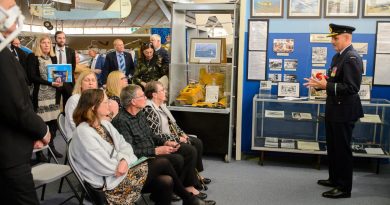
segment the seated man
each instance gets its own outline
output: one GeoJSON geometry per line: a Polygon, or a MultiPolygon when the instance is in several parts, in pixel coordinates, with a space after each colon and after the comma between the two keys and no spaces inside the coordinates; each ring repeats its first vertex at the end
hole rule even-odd
{"type": "MultiPolygon", "coordinates": [[[[146,104],[146,98],[140,86],[136,85],[129,85],[122,89],[120,99],[123,106],[120,110],[117,116],[113,119],[112,123],[124,137],[127,142],[131,144],[137,157],[148,156],[167,158],[172,164],[182,181],[187,190],[203,200],[208,196],[194,188],[196,181],[195,169],[197,156],[197,152],[194,147],[188,144],[180,144],[175,141],[166,140],[159,136],[155,135],[148,125],[145,115],[142,111],[146,104]]],[[[214,204],[214,201],[208,201],[208,204],[214,204]]]]}

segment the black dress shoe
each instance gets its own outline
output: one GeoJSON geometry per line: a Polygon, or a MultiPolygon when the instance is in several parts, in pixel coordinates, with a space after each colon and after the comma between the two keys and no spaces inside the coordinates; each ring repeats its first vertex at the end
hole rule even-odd
{"type": "Polygon", "coordinates": [[[207,178],[203,178],[202,180],[204,184],[210,184],[211,183],[211,179],[207,178]]]}
{"type": "Polygon", "coordinates": [[[181,199],[178,195],[174,194],[172,194],[172,199],[170,199],[174,202],[180,201],[181,199]]]}
{"type": "Polygon", "coordinates": [[[330,187],[335,187],[335,184],[329,180],[319,180],[316,182],[320,185],[330,187]]]}
{"type": "Polygon", "coordinates": [[[197,196],[196,197],[203,200],[207,198],[207,194],[202,192],[199,192],[199,194],[193,196],[197,196]]]}
{"type": "Polygon", "coordinates": [[[322,196],[328,198],[349,198],[351,197],[351,193],[350,192],[346,192],[341,190],[337,188],[335,188],[331,190],[323,193],[322,196]]]}

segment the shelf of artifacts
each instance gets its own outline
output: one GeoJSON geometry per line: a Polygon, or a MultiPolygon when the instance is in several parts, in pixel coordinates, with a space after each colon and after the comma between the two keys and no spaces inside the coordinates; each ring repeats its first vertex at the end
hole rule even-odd
{"type": "Polygon", "coordinates": [[[169,104],[168,108],[173,111],[183,111],[196,112],[213,113],[226,114],[230,113],[230,108],[232,84],[232,64],[171,64],[170,69],[169,104]]]}

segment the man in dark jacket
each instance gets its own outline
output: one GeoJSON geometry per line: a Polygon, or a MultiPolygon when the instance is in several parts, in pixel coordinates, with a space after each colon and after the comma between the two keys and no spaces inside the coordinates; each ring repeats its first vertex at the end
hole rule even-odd
{"type": "Polygon", "coordinates": [[[165,64],[169,64],[170,62],[170,57],[168,51],[161,46],[161,36],[157,34],[152,34],[150,38],[150,42],[151,42],[153,46],[155,51],[155,55],[159,56],[159,58],[162,58],[162,63],[165,64]]]}
{"type": "Polygon", "coordinates": [[[102,80],[103,84],[105,84],[108,76],[110,72],[117,70],[118,70],[122,71],[125,75],[125,76],[130,78],[134,73],[134,64],[133,59],[130,53],[124,51],[124,44],[122,40],[120,39],[115,39],[113,43],[114,45],[115,51],[107,54],[106,59],[104,64],[102,80]]]}
{"type": "Polygon", "coordinates": [[[330,28],[333,46],[337,53],[333,56],[330,68],[327,75],[328,79],[323,78],[320,80],[313,77],[306,79],[308,81],[305,85],[321,89],[326,89],[327,97],[325,111],[325,119],[327,152],[329,160],[329,178],[326,180],[319,180],[318,184],[329,187],[333,187],[333,189],[322,194],[323,197],[332,198],[347,198],[351,197],[353,170],[352,160],[353,160],[350,142],[352,137],[352,132],[356,121],[363,116],[363,111],[359,95],[358,94],[360,87],[362,77],[363,67],[362,59],[352,45],[352,32],[356,29],[353,27],[340,25],[330,24],[330,28]]]}
{"type": "Polygon", "coordinates": [[[2,204],[35,205],[39,204],[36,194],[31,169],[30,160],[32,153],[33,147],[39,148],[47,144],[50,140],[50,134],[46,125],[42,119],[35,113],[29,95],[29,91],[26,81],[26,75],[24,70],[10,50],[4,46],[10,43],[21,30],[16,30],[15,24],[19,24],[19,29],[24,19],[14,0],[0,0],[0,5],[3,9],[3,14],[0,20],[0,34],[3,40],[0,40],[0,92],[3,97],[0,101],[0,131],[1,135],[0,140],[0,196],[2,204]],[[15,19],[15,23],[6,25],[6,19],[15,19]]]}

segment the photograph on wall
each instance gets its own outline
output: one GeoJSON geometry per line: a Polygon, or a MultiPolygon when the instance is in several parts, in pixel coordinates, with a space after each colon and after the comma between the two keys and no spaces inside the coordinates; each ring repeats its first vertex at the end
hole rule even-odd
{"type": "Polygon", "coordinates": [[[277,53],[290,53],[294,51],[294,39],[274,39],[273,42],[273,51],[277,53]]]}
{"type": "Polygon", "coordinates": [[[298,63],[298,59],[284,59],[284,70],[289,71],[296,71],[297,69],[298,63]]]}
{"type": "Polygon", "coordinates": [[[359,15],[359,1],[361,0],[325,0],[325,17],[358,17],[359,15]]]}
{"type": "Polygon", "coordinates": [[[376,46],[376,53],[385,53],[390,54],[390,22],[377,22],[377,27],[376,46]]]}
{"type": "Polygon", "coordinates": [[[248,51],[248,80],[266,80],[266,52],[264,51],[248,51]]]}
{"type": "Polygon", "coordinates": [[[362,76],[362,79],[361,84],[365,84],[370,85],[372,86],[372,82],[373,78],[372,76],[362,76]]]}
{"type": "Polygon", "coordinates": [[[363,17],[390,17],[390,0],[366,0],[364,1],[363,12],[363,17]]]}
{"type": "Polygon", "coordinates": [[[374,76],[373,81],[375,86],[376,85],[390,85],[390,74],[388,66],[390,65],[390,54],[376,54],[375,57],[374,76]]]}
{"type": "Polygon", "coordinates": [[[268,80],[274,82],[281,82],[282,80],[282,74],[269,74],[268,76],[268,80]]]}
{"type": "Polygon", "coordinates": [[[297,82],[297,75],[293,74],[284,74],[284,80],[282,81],[287,82],[297,82]]]}
{"type": "Polygon", "coordinates": [[[272,110],[265,110],[265,117],[274,118],[284,118],[284,111],[272,110]]]}
{"type": "Polygon", "coordinates": [[[371,86],[367,84],[361,84],[360,89],[358,93],[360,97],[361,100],[370,100],[371,98],[371,86]]]}
{"type": "Polygon", "coordinates": [[[221,53],[222,39],[218,38],[191,38],[189,62],[192,63],[221,63],[221,53]]]}
{"type": "Polygon", "coordinates": [[[353,48],[358,52],[358,54],[362,56],[363,55],[367,54],[368,52],[368,43],[352,43],[353,48]]]}
{"type": "MultiPolygon", "coordinates": [[[[313,87],[309,87],[309,99],[316,100],[325,100],[327,96],[326,94],[326,90],[317,89],[313,87]]],[[[311,74],[311,76],[316,78],[319,80],[321,80],[325,75],[326,77],[326,69],[312,69],[311,74]]]]}
{"type": "Polygon", "coordinates": [[[281,59],[269,59],[269,69],[272,71],[281,71],[282,69],[282,64],[283,60],[281,59]]]}
{"type": "Polygon", "coordinates": [[[327,58],[327,47],[312,47],[312,64],[315,65],[321,66],[325,66],[327,58]]]}
{"type": "Polygon", "coordinates": [[[250,19],[252,20],[248,20],[249,24],[249,26],[248,30],[249,36],[248,49],[253,51],[257,50],[258,51],[263,51],[267,50],[268,29],[268,20],[256,20],[250,19]]]}
{"type": "Polygon", "coordinates": [[[299,83],[285,82],[278,82],[278,97],[299,97],[300,85],[299,83]]]}
{"type": "Polygon", "coordinates": [[[251,0],[251,17],[283,17],[283,7],[284,3],[283,0],[251,0]]]}
{"type": "Polygon", "coordinates": [[[310,18],[319,18],[321,15],[321,0],[288,0],[288,11],[287,13],[289,18],[305,18],[303,17],[310,18]]]}
{"type": "Polygon", "coordinates": [[[310,43],[331,43],[331,37],[330,39],[327,35],[329,34],[310,34],[310,43]]]}
{"type": "Polygon", "coordinates": [[[260,90],[271,90],[272,88],[272,81],[260,81],[260,90]]]}

